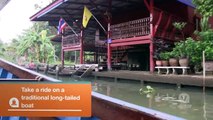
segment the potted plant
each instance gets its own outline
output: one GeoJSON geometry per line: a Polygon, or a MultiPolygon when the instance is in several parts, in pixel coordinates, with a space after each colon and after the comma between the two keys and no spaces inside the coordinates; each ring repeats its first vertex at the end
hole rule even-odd
{"type": "Polygon", "coordinates": [[[158,59],[156,61],[156,66],[162,66],[163,64],[162,65],[162,60],[158,59]]]}
{"type": "Polygon", "coordinates": [[[184,22],[176,22],[172,24],[174,25],[173,26],[179,31],[180,31],[180,32],[182,36],[183,41],[182,39],[182,41],[178,42],[175,44],[175,48],[173,50],[173,54],[177,56],[175,57],[179,56],[179,62],[178,59],[171,59],[171,62],[173,62],[174,66],[178,66],[178,62],[180,66],[188,66],[189,64],[189,59],[187,53],[186,47],[187,47],[185,39],[185,36],[183,30],[186,25],[186,23],[184,22]]]}
{"type": "Polygon", "coordinates": [[[170,56],[170,53],[168,52],[162,52],[161,54],[160,52],[160,57],[162,60],[162,65],[165,66],[169,66],[169,64],[168,60],[170,56]]]}
{"type": "Polygon", "coordinates": [[[194,41],[193,41],[189,39],[185,40],[187,41],[177,43],[176,47],[176,51],[177,49],[179,53],[177,54],[179,57],[179,65],[181,66],[185,66],[185,67],[189,66],[189,59],[190,61],[189,57],[193,55],[194,49],[193,47],[196,47],[194,41]]]}
{"type": "Polygon", "coordinates": [[[159,51],[156,50],[154,53],[155,65],[158,66],[162,66],[162,61],[160,57],[159,51]]]}
{"type": "MultiPolygon", "coordinates": [[[[154,57],[156,61],[155,60],[156,66],[162,66],[163,65],[162,62],[162,58],[160,57],[160,53],[165,52],[163,51],[168,51],[170,49],[171,43],[165,41],[161,39],[156,39],[155,37],[154,41],[155,49],[154,53],[154,57]]],[[[165,61],[164,62],[165,64],[165,61]]]]}

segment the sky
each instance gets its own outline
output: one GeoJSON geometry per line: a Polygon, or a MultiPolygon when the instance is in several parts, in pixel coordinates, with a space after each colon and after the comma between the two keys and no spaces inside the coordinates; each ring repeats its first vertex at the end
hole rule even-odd
{"type": "Polygon", "coordinates": [[[11,0],[0,12],[0,40],[1,40],[5,43],[10,43],[13,38],[17,38],[17,36],[22,34],[24,29],[26,29],[33,25],[29,18],[37,12],[38,10],[35,9],[34,5],[37,4],[42,5],[40,6],[44,7],[49,4],[49,0],[11,0]]]}

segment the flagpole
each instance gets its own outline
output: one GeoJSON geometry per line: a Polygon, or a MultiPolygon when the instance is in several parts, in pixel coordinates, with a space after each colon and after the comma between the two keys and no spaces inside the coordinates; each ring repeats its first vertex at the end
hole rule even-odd
{"type": "Polygon", "coordinates": [[[95,16],[92,14],[93,17],[98,23],[104,31],[105,32],[107,31],[105,29],[95,16]]]}
{"type": "Polygon", "coordinates": [[[71,29],[74,34],[78,37],[78,35],[70,25],[66,22],[67,24],[71,29]]]}
{"type": "Polygon", "coordinates": [[[60,18],[63,19],[65,23],[69,26],[74,34],[78,37],[78,35],[74,30],[66,21],[64,18],[60,18]]]}

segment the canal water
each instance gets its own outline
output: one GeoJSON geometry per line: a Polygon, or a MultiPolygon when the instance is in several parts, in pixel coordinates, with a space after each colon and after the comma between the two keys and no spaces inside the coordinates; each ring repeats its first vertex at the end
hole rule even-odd
{"type": "MultiPolygon", "coordinates": [[[[118,80],[102,78],[97,79],[93,78],[87,78],[85,79],[79,81],[81,81],[85,80],[86,81],[91,81],[93,91],[107,95],[113,97],[132,103],[142,106],[146,107],[163,112],[171,114],[177,116],[185,118],[189,120],[213,120],[213,89],[207,89],[203,93],[203,88],[186,86],[178,87],[175,85],[155,83],[141,83],[136,81],[126,80],[118,80]],[[147,89],[147,85],[154,89],[154,91],[150,93],[146,93],[147,89]],[[141,92],[139,92],[141,88],[142,88],[141,92]]],[[[64,81],[70,81],[74,80],[69,77],[62,77],[58,79],[60,79],[64,81]]]]}

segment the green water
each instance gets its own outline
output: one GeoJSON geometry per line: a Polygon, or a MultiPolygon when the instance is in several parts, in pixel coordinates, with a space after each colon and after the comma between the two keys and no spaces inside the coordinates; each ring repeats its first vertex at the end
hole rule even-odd
{"type": "MultiPolygon", "coordinates": [[[[213,89],[206,89],[204,94],[202,88],[185,86],[178,88],[174,85],[151,83],[146,83],[142,84],[139,82],[127,80],[120,80],[116,81],[112,79],[99,79],[87,78],[86,81],[92,81],[93,91],[117,98],[122,100],[142,106],[157,110],[177,116],[185,118],[189,120],[213,120],[213,89]],[[149,95],[145,94],[141,94],[139,93],[139,89],[141,88],[145,89],[147,85],[150,85],[153,89],[154,87],[155,92],[149,95]]],[[[73,80],[73,79],[65,77],[61,78],[58,78],[66,81],[73,80]]]]}

